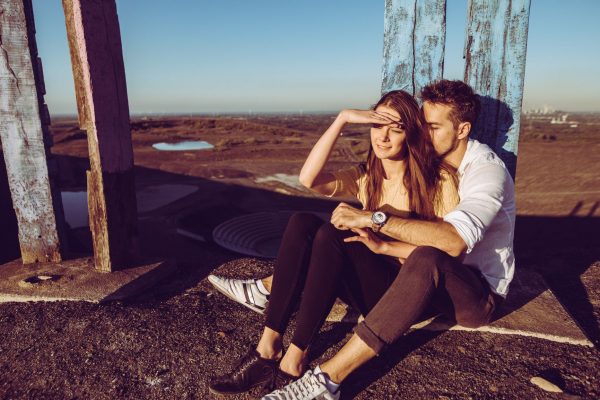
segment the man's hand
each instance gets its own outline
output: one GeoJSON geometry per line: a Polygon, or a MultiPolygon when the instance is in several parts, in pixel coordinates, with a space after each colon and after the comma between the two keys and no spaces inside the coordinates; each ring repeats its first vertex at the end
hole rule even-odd
{"type": "Polygon", "coordinates": [[[372,222],[371,219],[372,212],[355,208],[347,204],[342,202],[336,208],[332,213],[331,222],[337,229],[344,230],[355,228],[364,228],[371,227],[372,222]]]}

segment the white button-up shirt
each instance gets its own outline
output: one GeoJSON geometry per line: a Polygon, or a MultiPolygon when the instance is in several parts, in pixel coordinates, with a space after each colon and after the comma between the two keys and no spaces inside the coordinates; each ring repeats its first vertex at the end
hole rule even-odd
{"type": "Polygon", "coordinates": [[[479,269],[495,293],[505,297],[514,274],[515,262],[513,250],[513,242],[516,211],[515,202],[514,183],[502,160],[486,145],[474,140],[469,140],[465,155],[458,169],[459,186],[458,190],[460,201],[456,208],[444,216],[444,220],[453,225],[467,246],[466,255],[463,263],[474,266],[479,269]]]}

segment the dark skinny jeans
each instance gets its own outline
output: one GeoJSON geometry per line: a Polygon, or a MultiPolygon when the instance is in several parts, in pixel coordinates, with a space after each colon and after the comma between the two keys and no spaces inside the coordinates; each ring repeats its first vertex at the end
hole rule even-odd
{"type": "Polygon", "coordinates": [[[427,308],[432,308],[455,320],[458,324],[469,327],[478,327],[488,323],[501,298],[491,292],[489,285],[476,269],[462,264],[456,259],[433,247],[420,247],[414,250],[402,266],[396,258],[373,253],[364,244],[356,242],[346,243],[342,239],[355,234],[350,231],[343,231],[309,213],[296,213],[291,217],[285,232],[275,265],[274,277],[265,326],[284,334],[292,314],[298,307],[297,324],[291,343],[304,350],[311,344],[331,309],[337,296],[358,310],[366,318],[356,327],[356,334],[378,354],[406,332],[419,318],[427,308]]]}

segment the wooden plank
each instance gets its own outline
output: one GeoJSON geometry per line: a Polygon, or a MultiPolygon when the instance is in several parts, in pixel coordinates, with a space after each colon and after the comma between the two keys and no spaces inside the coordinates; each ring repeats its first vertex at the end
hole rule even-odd
{"type": "Polygon", "coordinates": [[[133,168],[133,158],[126,84],[118,19],[115,0],[95,1],[63,0],[81,128],[87,131],[91,170],[88,174],[88,202],[96,268],[106,272],[130,266],[137,256],[137,208],[135,196],[133,168]]]}
{"type": "Polygon", "coordinates": [[[56,210],[60,226],[62,214],[62,205],[59,194],[52,185],[52,173],[54,169],[49,167],[51,156],[48,148],[51,143],[47,128],[48,116],[39,114],[46,111],[43,96],[40,67],[38,62],[31,0],[0,0],[0,133],[11,195],[19,227],[19,240],[23,264],[48,261],[57,262],[61,260],[60,248],[61,244],[57,224],[56,210]]]}
{"type": "Polygon", "coordinates": [[[468,6],[468,16],[465,49],[465,81],[474,88],[476,92],[482,96],[482,111],[471,136],[489,145],[499,154],[514,177],[516,166],[526,55],[530,4],[530,0],[470,0],[468,6]]]}
{"type": "Polygon", "coordinates": [[[431,82],[442,78],[443,70],[446,23],[446,0],[386,0],[385,4],[384,27],[384,47],[382,93],[392,90],[401,89],[415,95],[419,93],[423,87],[431,82]]]}

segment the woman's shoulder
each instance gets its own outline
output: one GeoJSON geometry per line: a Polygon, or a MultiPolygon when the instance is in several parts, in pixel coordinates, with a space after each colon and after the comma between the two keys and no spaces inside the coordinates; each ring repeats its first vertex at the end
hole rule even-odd
{"type": "Polygon", "coordinates": [[[343,168],[338,170],[333,173],[338,179],[341,178],[351,179],[358,182],[362,178],[366,175],[366,166],[363,164],[357,164],[349,167],[343,168]]]}

